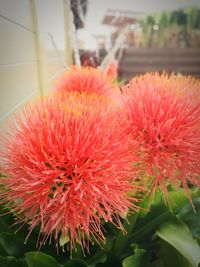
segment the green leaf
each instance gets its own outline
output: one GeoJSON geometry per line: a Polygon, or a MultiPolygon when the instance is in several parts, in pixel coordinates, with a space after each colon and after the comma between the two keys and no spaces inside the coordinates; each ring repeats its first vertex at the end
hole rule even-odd
{"type": "Polygon", "coordinates": [[[163,265],[160,266],[164,267],[185,267],[193,267],[183,255],[168,243],[164,241],[161,241],[160,249],[158,255],[159,253],[159,256],[162,260],[163,265]]]}
{"type": "Polygon", "coordinates": [[[77,259],[73,259],[69,261],[62,267],[88,267],[88,266],[83,260],[77,259]]]}
{"type": "Polygon", "coordinates": [[[107,261],[107,256],[105,252],[103,251],[98,251],[98,252],[89,258],[87,262],[88,262],[88,266],[90,267],[94,267],[98,264],[101,263],[105,263],[106,259],[107,261]]]}
{"type": "Polygon", "coordinates": [[[119,232],[114,245],[114,251],[115,255],[119,255],[123,253],[124,250],[127,246],[128,240],[129,242],[130,235],[134,228],[135,222],[137,221],[138,215],[137,213],[132,213],[134,214],[128,214],[127,218],[128,222],[126,220],[123,225],[125,230],[126,230],[126,233],[124,233],[121,231],[119,231],[119,232]]]}
{"type": "Polygon", "coordinates": [[[3,206],[0,206],[0,212],[1,216],[0,221],[0,232],[11,232],[10,227],[11,224],[12,226],[14,219],[13,221],[13,217],[12,214],[8,214],[4,215],[4,214],[9,211],[5,209],[4,210],[3,206]]]}
{"type": "Polygon", "coordinates": [[[138,228],[132,233],[132,236],[130,240],[132,242],[144,241],[144,239],[149,237],[156,229],[160,224],[164,222],[168,219],[172,217],[172,215],[169,210],[161,211],[159,208],[158,211],[157,209],[155,214],[154,212],[150,212],[149,216],[147,215],[144,219],[138,220],[137,225],[138,228]],[[160,210],[160,214],[157,214],[157,212],[160,210]],[[151,216],[154,215],[156,216],[151,216]]]}
{"type": "MultiPolygon", "coordinates": [[[[163,199],[161,192],[157,192],[155,196],[154,201],[151,206],[151,210],[147,213],[142,212],[136,222],[134,230],[130,239],[131,243],[132,242],[144,241],[147,238],[154,233],[154,232],[159,226],[161,224],[170,219],[173,219],[177,213],[179,213],[181,209],[190,203],[188,199],[185,195],[184,190],[180,189],[179,191],[173,192],[173,191],[169,193],[168,197],[168,201],[170,205],[170,208],[166,205],[163,199]]],[[[192,198],[196,197],[199,193],[195,191],[190,193],[192,198]]],[[[144,200],[144,204],[143,208],[147,208],[148,204],[148,199],[144,200]]]]}
{"type": "Polygon", "coordinates": [[[139,267],[142,259],[145,252],[145,250],[143,249],[135,249],[134,254],[135,255],[130,256],[123,260],[122,265],[124,267],[139,267]]]}
{"type": "MultiPolygon", "coordinates": [[[[173,191],[169,193],[168,201],[171,209],[175,213],[179,212],[184,206],[190,203],[188,198],[185,194],[185,191],[182,189],[177,190],[179,191],[173,191]]],[[[196,197],[197,192],[195,191],[191,191],[190,194],[191,198],[192,198],[196,197]]]]}
{"type": "MultiPolygon", "coordinates": [[[[152,264],[148,266],[150,267],[164,267],[163,262],[160,258],[159,260],[157,260],[151,263],[152,264]]],[[[172,267],[171,264],[170,267],[172,267]]],[[[177,267],[177,266],[176,265],[176,267],[177,267]]],[[[183,267],[183,266],[182,265],[182,267],[183,267]]]]}
{"type": "Polygon", "coordinates": [[[41,252],[29,252],[25,254],[26,261],[28,265],[28,267],[59,267],[59,265],[55,259],[53,257],[41,252]]]}
{"type": "Polygon", "coordinates": [[[183,208],[178,214],[177,216],[183,221],[185,222],[190,229],[194,236],[198,238],[200,237],[200,197],[199,197],[195,199],[194,198],[193,203],[194,207],[194,208],[192,207],[192,206],[190,203],[183,208]],[[195,207],[195,212],[194,211],[194,210],[195,207]]]}
{"type": "Polygon", "coordinates": [[[12,256],[16,256],[20,255],[22,250],[23,250],[23,243],[16,239],[16,235],[12,233],[1,233],[0,236],[0,243],[3,248],[7,254],[12,256]]]}
{"type": "Polygon", "coordinates": [[[59,244],[60,246],[64,246],[65,244],[69,242],[69,237],[67,236],[61,235],[59,239],[59,244]]]}
{"type": "Polygon", "coordinates": [[[3,267],[27,267],[27,265],[24,260],[20,259],[16,259],[16,258],[10,256],[6,257],[4,257],[0,256],[0,266],[3,267]]]}
{"type": "Polygon", "coordinates": [[[170,244],[180,252],[192,265],[192,266],[197,267],[200,262],[200,248],[197,242],[193,237],[192,234],[186,225],[181,221],[177,219],[173,219],[164,224],[157,230],[157,234],[160,238],[164,240],[170,244]]]}

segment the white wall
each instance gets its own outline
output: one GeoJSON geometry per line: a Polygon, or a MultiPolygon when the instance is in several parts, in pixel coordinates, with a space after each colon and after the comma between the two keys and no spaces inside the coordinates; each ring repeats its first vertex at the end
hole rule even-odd
{"type": "Polygon", "coordinates": [[[47,94],[49,90],[52,86],[55,80],[66,68],[69,63],[69,55],[67,35],[70,25],[68,22],[68,17],[66,5],[68,0],[0,0],[0,125],[16,110],[24,103],[39,95],[41,96],[47,94]]]}

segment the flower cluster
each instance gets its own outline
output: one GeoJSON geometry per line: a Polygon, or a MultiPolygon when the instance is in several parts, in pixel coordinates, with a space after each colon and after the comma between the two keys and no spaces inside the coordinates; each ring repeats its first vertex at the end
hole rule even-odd
{"type": "Polygon", "coordinates": [[[105,238],[103,227],[104,222],[110,222],[123,230],[121,218],[125,218],[129,210],[138,211],[138,192],[148,189],[153,195],[159,187],[167,198],[168,185],[185,188],[186,194],[191,184],[200,187],[200,104],[199,83],[195,78],[153,73],[133,78],[130,82],[121,88],[122,94],[108,74],[113,73],[112,69],[107,71],[107,75],[96,69],[74,67],[60,78],[53,91],[52,95],[38,102],[25,105],[21,116],[16,116],[15,122],[3,139],[1,157],[1,168],[7,177],[1,177],[1,202],[14,213],[20,222],[24,222],[30,225],[28,237],[35,227],[39,225],[41,234],[40,240],[43,245],[52,236],[57,240],[61,237],[68,239],[71,250],[79,243],[83,249],[89,250],[89,243],[95,241],[100,244],[105,238]]]}

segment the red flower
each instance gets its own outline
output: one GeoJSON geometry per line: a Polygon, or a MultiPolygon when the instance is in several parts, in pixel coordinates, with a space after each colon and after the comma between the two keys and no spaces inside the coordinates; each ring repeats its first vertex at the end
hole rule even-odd
{"type": "Polygon", "coordinates": [[[141,177],[148,177],[148,182],[151,181],[151,188],[154,194],[158,185],[167,197],[167,187],[169,184],[182,186],[187,192],[188,186],[188,182],[194,185],[200,186],[200,116],[200,83],[193,78],[189,77],[160,75],[156,73],[154,74],[148,74],[132,79],[123,89],[123,105],[128,121],[128,126],[127,130],[130,135],[132,140],[140,145],[138,153],[140,160],[134,165],[138,170],[141,177]]]}
{"type": "Polygon", "coordinates": [[[114,80],[115,79],[117,79],[118,73],[118,62],[117,60],[113,60],[107,67],[105,72],[106,76],[114,80]]]}
{"type": "Polygon", "coordinates": [[[68,237],[72,249],[77,241],[84,248],[88,248],[88,240],[95,240],[99,243],[105,239],[102,229],[102,220],[111,222],[121,228],[120,217],[125,217],[129,207],[138,210],[133,203],[136,199],[128,197],[127,192],[133,189],[135,185],[130,185],[131,168],[130,164],[131,154],[127,146],[122,125],[111,109],[106,99],[94,95],[80,94],[72,92],[65,95],[65,99],[57,97],[44,100],[31,106],[26,106],[23,119],[18,117],[16,127],[5,137],[3,157],[4,155],[3,170],[7,177],[0,180],[4,189],[2,193],[3,201],[21,220],[30,223],[30,233],[39,224],[43,237],[40,243],[45,244],[48,237],[53,235],[57,241],[60,235],[68,237]]]}
{"type": "Polygon", "coordinates": [[[94,93],[98,95],[102,95],[111,98],[115,97],[115,95],[118,91],[118,95],[119,93],[118,89],[115,84],[103,74],[99,69],[90,67],[80,67],[74,66],[62,76],[61,77],[56,84],[54,89],[56,92],[63,93],[71,91],[76,91],[81,93],[84,92],[91,94],[89,93],[94,93]]]}

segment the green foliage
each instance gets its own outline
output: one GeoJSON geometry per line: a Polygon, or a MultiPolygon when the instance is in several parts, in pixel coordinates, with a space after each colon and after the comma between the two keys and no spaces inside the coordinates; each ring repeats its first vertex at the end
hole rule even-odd
{"type": "Polygon", "coordinates": [[[193,203],[195,208],[195,212],[191,204],[187,204],[177,215],[178,218],[185,222],[191,231],[193,235],[194,236],[198,239],[200,236],[200,196],[193,201],[193,203]]]}
{"type": "MultiPolygon", "coordinates": [[[[158,250],[159,255],[162,260],[159,260],[159,264],[161,264],[157,266],[160,267],[158,266],[168,267],[175,267],[179,266],[184,267],[193,267],[184,256],[180,253],[172,246],[165,242],[163,242],[160,247],[159,252],[158,250]]],[[[158,260],[157,263],[158,265],[158,260]]]]}
{"type": "Polygon", "coordinates": [[[156,45],[161,46],[167,46],[168,42],[167,37],[168,39],[167,32],[168,30],[175,26],[179,27],[179,37],[184,38],[185,44],[188,45],[189,32],[192,30],[200,30],[200,9],[194,7],[191,7],[178,10],[158,13],[154,14],[150,14],[140,21],[142,27],[143,37],[142,35],[143,43],[144,47],[151,47],[156,45]],[[158,25],[158,28],[155,32],[154,25],[158,25]],[[152,43],[154,38],[156,39],[156,43],[152,43]]]}
{"type": "Polygon", "coordinates": [[[157,231],[157,235],[162,239],[169,243],[170,244],[180,252],[188,261],[192,266],[197,267],[200,262],[200,248],[197,242],[193,237],[191,232],[185,224],[180,220],[174,218],[173,220],[170,220],[162,225],[160,227],[157,231]]]}
{"type": "Polygon", "coordinates": [[[185,9],[185,13],[186,13],[188,18],[187,23],[189,28],[192,29],[200,29],[200,10],[194,7],[190,7],[185,9]]]}
{"type": "Polygon", "coordinates": [[[134,251],[134,255],[130,256],[123,260],[122,265],[124,267],[130,267],[134,266],[135,267],[139,267],[142,259],[145,253],[145,250],[143,249],[137,249],[137,247],[134,251]]]}
{"type": "MultiPolygon", "coordinates": [[[[77,245],[76,250],[72,254],[72,259],[67,248],[67,239],[62,237],[59,244],[65,247],[65,253],[60,246],[57,254],[55,243],[45,245],[37,251],[36,246],[39,229],[33,231],[26,244],[24,242],[28,233],[28,225],[16,232],[20,225],[14,226],[15,221],[11,214],[2,216],[0,222],[0,266],[3,267],[114,267],[197,267],[200,261],[200,248],[198,242],[200,242],[200,192],[197,190],[192,192],[193,206],[185,196],[184,191],[180,189],[178,192],[169,192],[168,205],[164,202],[162,192],[157,192],[149,211],[149,200],[147,197],[140,203],[141,207],[141,211],[136,214],[129,214],[126,221],[124,219],[124,228],[128,234],[124,234],[109,223],[104,224],[107,239],[102,248],[95,244],[90,246],[90,254],[83,255],[80,245],[77,245]]],[[[1,214],[5,213],[5,210],[1,209],[1,214]]]]}
{"type": "Polygon", "coordinates": [[[106,252],[102,250],[103,251],[99,251],[95,254],[91,256],[88,260],[88,266],[90,267],[94,267],[98,264],[101,263],[105,263],[106,259],[107,261],[107,256],[106,252]]]}
{"type": "Polygon", "coordinates": [[[8,256],[9,255],[16,256],[20,256],[21,252],[23,248],[23,240],[19,240],[18,235],[16,239],[16,235],[12,233],[6,233],[2,232],[4,233],[0,233],[0,243],[2,247],[8,256]]]}
{"type": "Polygon", "coordinates": [[[62,267],[87,267],[88,266],[83,260],[77,259],[73,259],[69,261],[62,267]]]}
{"type": "Polygon", "coordinates": [[[3,267],[27,267],[27,266],[26,262],[22,259],[17,259],[13,257],[9,256],[5,257],[0,256],[0,266],[3,267]]]}
{"type": "Polygon", "coordinates": [[[28,265],[28,267],[59,267],[59,265],[56,260],[52,257],[46,254],[39,252],[28,252],[30,253],[26,253],[25,257],[28,265]]]}

